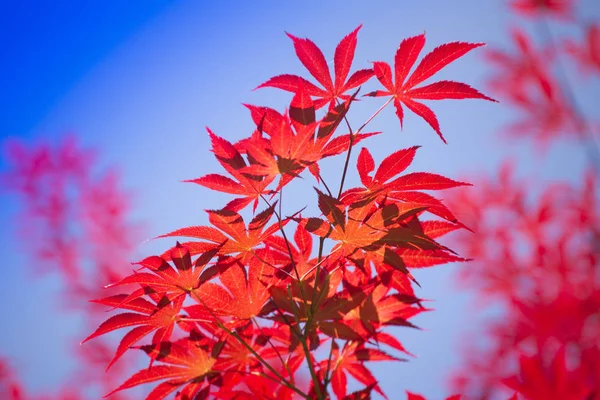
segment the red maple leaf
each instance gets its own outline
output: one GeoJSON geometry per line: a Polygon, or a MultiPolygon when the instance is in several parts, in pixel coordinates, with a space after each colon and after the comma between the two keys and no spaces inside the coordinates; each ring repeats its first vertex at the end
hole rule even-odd
{"type": "Polygon", "coordinates": [[[469,186],[470,184],[453,180],[437,174],[418,172],[411,173],[396,177],[409,167],[413,160],[419,146],[399,150],[386,157],[380,164],[375,172],[375,162],[367,148],[362,148],[357,161],[357,168],[363,188],[355,188],[346,190],[340,198],[343,203],[348,204],[359,203],[368,199],[375,199],[390,198],[405,203],[407,208],[419,206],[425,207],[428,212],[454,223],[458,222],[452,212],[439,200],[428,194],[421,192],[421,190],[441,190],[461,186],[469,186]]]}
{"type": "Polygon", "coordinates": [[[295,93],[302,88],[311,96],[319,98],[314,102],[317,110],[329,102],[331,109],[335,106],[338,98],[345,100],[351,96],[343,94],[361,85],[373,76],[373,69],[364,69],[354,72],[347,80],[352,63],[357,42],[357,34],[362,25],[342,39],[336,48],[334,58],[335,80],[332,80],[327,62],[321,50],[311,40],[299,38],[287,33],[288,37],[292,39],[297,56],[309,72],[324,88],[320,88],[300,76],[288,74],[278,75],[261,84],[256,88],[272,87],[295,93]]]}
{"type": "Polygon", "coordinates": [[[370,92],[367,96],[392,96],[397,115],[402,127],[404,114],[401,103],[425,120],[436,132],[445,143],[437,118],[431,109],[414,99],[429,100],[456,99],[476,98],[496,101],[466,84],[453,81],[439,81],[425,86],[414,87],[432,76],[444,67],[473,49],[485,45],[481,43],[452,42],[439,46],[425,56],[417,66],[409,78],[409,73],[425,44],[425,33],[402,40],[395,56],[394,66],[395,84],[393,80],[391,66],[385,62],[374,62],[374,69],[376,77],[386,90],[370,92]]]}
{"type": "MultiPolygon", "coordinates": [[[[340,352],[338,344],[334,342],[331,363],[335,366],[332,370],[331,382],[333,391],[338,399],[341,400],[345,398],[347,393],[347,375],[351,376],[366,386],[371,386],[387,400],[387,397],[377,383],[377,381],[368,368],[365,367],[364,363],[370,361],[399,361],[401,360],[388,354],[381,350],[372,348],[368,348],[356,342],[348,342],[340,352]]],[[[328,360],[324,360],[321,364],[321,368],[327,368],[328,360]]]]}
{"type": "Polygon", "coordinates": [[[210,282],[203,283],[194,294],[194,298],[201,304],[196,308],[207,315],[203,308],[207,308],[217,316],[228,316],[243,319],[249,319],[260,314],[262,308],[269,297],[268,288],[264,278],[265,270],[270,267],[263,262],[251,262],[247,273],[243,266],[236,261],[227,266],[227,262],[223,262],[219,272],[219,278],[223,286],[210,282]]]}
{"type": "Polygon", "coordinates": [[[281,174],[282,178],[278,186],[278,190],[308,167],[310,172],[320,181],[318,162],[325,158],[337,155],[347,150],[351,143],[355,145],[361,141],[380,132],[349,134],[333,137],[336,130],[345,117],[357,93],[355,93],[342,103],[329,109],[326,115],[320,120],[316,122],[315,109],[315,104],[303,88],[299,88],[291,102],[289,115],[283,115],[271,108],[246,105],[259,130],[269,135],[269,139],[255,135],[238,143],[256,163],[243,169],[243,173],[271,178],[281,174]]]}
{"type": "Polygon", "coordinates": [[[561,347],[554,357],[549,368],[544,365],[544,360],[537,356],[531,357],[521,355],[519,362],[520,364],[520,374],[504,380],[505,384],[512,389],[517,391],[528,399],[535,400],[551,399],[552,398],[568,400],[590,399],[595,397],[597,387],[586,381],[586,377],[579,370],[569,371],[566,365],[566,359],[565,348],[561,347]]]}
{"type": "Polygon", "coordinates": [[[92,301],[96,303],[134,311],[115,315],[103,322],[93,333],[83,340],[82,344],[94,338],[124,327],[136,326],[123,337],[112,360],[107,367],[107,370],[112,365],[130,348],[140,340],[156,330],[153,342],[158,342],[169,339],[176,323],[179,319],[179,313],[185,297],[180,295],[173,303],[169,302],[165,304],[166,297],[157,296],[159,304],[154,304],[142,298],[138,298],[125,302],[127,295],[117,295],[92,301]]]}
{"type": "Polygon", "coordinates": [[[245,207],[252,202],[255,211],[261,195],[273,193],[267,189],[268,185],[273,181],[273,176],[262,177],[250,176],[241,172],[249,166],[240,153],[233,144],[215,134],[207,128],[212,144],[212,151],[219,162],[229,174],[233,176],[237,181],[225,176],[218,174],[209,174],[196,179],[184,181],[201,185],[210,189],[239,196],[243,196],[233,200],[227,204],[225,208],[234,211],[238,211],[245,207]]]}
{"type": "MultiPolygon", "coordinates": [[[[217,250],[219,255],[228,255],[235,254],[237,258],[244,262],[254,257],[254,249],[281,228],[278,221],[267,227],[266,225],[275,211],[276,202],[256,215],[250,222],[247,227],[242,216],[238,213],[230,209],[214,210],[207,210],[209,221],[213,226],[193,226],[184,228],[159,236],[161,238],[174,236],[191,237],[204,240],[200,242],[189,242],[183,243],[189,250],[192,255],[217,250]]],[[[280,225],[285,226],[290,219],[284,219],[280,225]]],[[[168,257],[170,251],[165,253],[162,257],[168,257]]]]}
{"type": "Polygon", "coordinates": [[[186,338],[175,342],[161,342],[160,344],[141,347],[144,351],[161,363],[139,371],[133,375],[117,388],[104,397],[107,397],[119,391],[154,381],[167,380],[157,386],[147,395],[146,400],[161,400],[181,387],[180,398],[185,399],[191,399],[207,386],[205,379],[211,370],[216,361],[206,349],[193,341],[186,338]]]}

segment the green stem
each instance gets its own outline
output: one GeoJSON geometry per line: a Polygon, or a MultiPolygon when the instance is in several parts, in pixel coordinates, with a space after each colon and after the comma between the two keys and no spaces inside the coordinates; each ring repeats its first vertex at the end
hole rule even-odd
{"type": "Polygon", "coordinates": [[[335,343],[334,339],[332,337],[331,342],[331,344],[327,362],[327,367],[325,376],[324,385],[325,390],[327,390],[327,387],[330,382],[331,378],[330,374],[331,370],[331,365],[333,350],[335,343]]]}
{"type": "Polygon", "coordinates": [[[257,322],[255,317],[250,318],[252,321],[266,339],[267,341],[276,353],[280,361],[284,367],[285,367],[287,372],[290,377],[292,384],[293,382],[293,375],[291,371],[287,362],[285,362],[281,354],[277,348],[272,342],[269,336],[265,334],[262,328],[258,322],[257,322]]]}

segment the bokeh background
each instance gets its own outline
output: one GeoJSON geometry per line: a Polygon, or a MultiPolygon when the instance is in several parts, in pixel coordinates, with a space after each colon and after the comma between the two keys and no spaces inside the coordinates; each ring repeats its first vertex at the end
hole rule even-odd
{"type": "MultiPolygon", "coordinates": [[[[247,134],[254,128],[241,102],[283,108],[289,95],[270,89],[252,90],[270,77],[284,72],[306,75],[284,31],[313,39],[330,58],[338,41],[362,22],[354,68],[367,68],[370,61],[391,61],[401,39],[426,31],[428,51],[448,41],[484,42],[497,47],[510,47],[509,29],[526,23],[509,12],[505,1],[332,1],[326,2],[146,1],[60,2],[6,0],[0,5],[2,62],[0,66],[0,133],[3,141],[11,136],[27,143],[58,143],[66,134],[75,134],[83,145],[98,150],[100,167],[117,166],[125,188],[132,193],[132,220],[143,226],[132,260],[161,251],[171,243],[145,240],[183,226],[205,223],[204,209],[218,208],[226,197],[180,181],[217,171],[217,164],[210,153],[205,125],[232,142],[247,134]]],[[[0,198],[0,253],[2,257],[0,287],[0,354],[6,357],[32,393],[52,392],[67,383],[77,365],[66,353],[89,333],[82,330],[82,316],[64,310],[62,297],[69,289],[56,274],[42,274],[27,249],[30,244],[17,235],[21,206],[17,197],[3,191],[0,198]]],[[[498,139],[498,134],[511,118],[511,110],[501,104],[466,100],[432,104],[449,144],[445,146],[423,120],[407,114],[402,132],[390,108],[369,129],[385,131],[367,144],[378,161],[392,150],[422,144],[411,171],[429,171],[457,179],[475,172],[493,172],[507,156],[519,160],[519,173],[545,181],[578,179],[586,163],[578,144],[566,141],[553,145],[543,157],[525,142],[512,143],[498,139]]],[[[474,311],[475,297],[458,285],[456,272],[469,264],[449,265],[414,272],[422,287],[416,294],[431,301],[435,311],[418,316],[414,322],[424,330],[403,329],[395,331],[407,349],[417,356],[408,363],[373,365],[373,371],[390,398],[400,398],[405,388],[437,400],[448,393],[447,378],[461,360],[460,340],[479,329],[483,313],[474,311]]],[[[485,91],[484,81],[490,72],[478,49],[440,72],[437,77],[465,82],[485,91]]],[[[577,3],[577,16],[600,19],[599,1],[589,0],[577,3]]],[[[575,83],[579,100],[591,112],[594,106],[594,85],[575,83]]],[[[575,37],[581,33],[556,23],[551,29],[575,37]]],[[[365,119],[373,110],[365,106],[353,116],[355,123],[365,119]]],[[[287,196],[303,203],[302,191],[287,196]]],[[[342,159],[321,168],[340,168],[342,159]]],[[[528,23],[523,29],[535,32],[535,24],[528,23]]],[[[0,160],[0,170],[8,169],[5,159],[0,160]]]]}

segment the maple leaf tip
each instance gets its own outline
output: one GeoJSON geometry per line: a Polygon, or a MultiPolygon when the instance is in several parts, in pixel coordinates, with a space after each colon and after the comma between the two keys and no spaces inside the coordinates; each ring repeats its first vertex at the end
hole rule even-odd
{"type": "Polygon", "coordinates": [[[81,341],[80,344],[81,345],[83,345],[84,344],[90,340],[91,340],[92,336],[88,336],[88,337],[81,341]]]}

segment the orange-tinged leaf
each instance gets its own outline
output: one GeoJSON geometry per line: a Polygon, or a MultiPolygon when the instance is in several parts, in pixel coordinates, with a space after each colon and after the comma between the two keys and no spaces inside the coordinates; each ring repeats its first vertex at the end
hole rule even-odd
{"type": "Polygon", "coordinates": [[[363,147],[360,152],[357,161],[357,168],[361,182],[365,187],[369,187],[371,183],[373,178],[368,175],[375,170],[375,165],[374,160],[370,153],[367,149],[363,147]]]}
{"type": "Polygon", "coordinates": [[[414,146],[410,148],[397,151],[388,156],[382,161],[375,174],[374,181],[381,184],[387,181],[398,174],[402,173],[412,162],[417,150],[421,146],[414,146]]]}
{"type": "Polygon", "coordinates": [[[442,250],[423,250],[403,249],[399,249],[398,254],[400,255],[407,267],[412,268],[430,267],[436,265],[452,262],[463,262],[469,260],[454,255],[442,250]]]}
{"type": "Polygon", "coordinates": [[[470,184],[453,180],[440,175],[422,172],[416,172],[414,173],[406,174],[394,180],[388,184],[388,189],[393,191],[398,190],[441,190],[461,186],[470,186],[470,184]]]}
{"type": "Polygon", "coordinates": [[[440,237],[446,234],[456,230],[460,228],[460,226],[456,224],[451,223],[444,221],[425,221],[420,223],[423,230],[424,234],[433,239],[440,237]]]}
{"type": "Polygon", "coordinates": [[[157,345],[145,346],[141,348],[153,358],[165,364],[154,365],[149,368],[138,371],[117,388],[105,396],[106,397],[119,391],[152,382],[163,380],[169,380],[158,386],[148,395],[147,400],[161,399],[172,391],[167,390],[167,383],[178,388],[182,388],[185,392],[191,385],[195,389],[198,384],[202,385],[202,380],[211,370],[216,361],[206,351],[192,343],[186,338],[175,343],[163,342],[157,345]]]}

